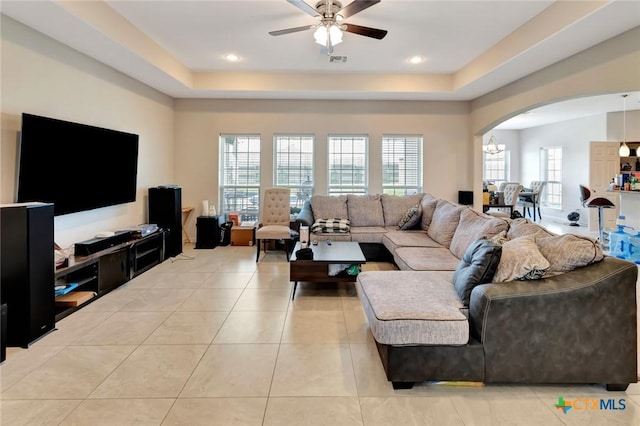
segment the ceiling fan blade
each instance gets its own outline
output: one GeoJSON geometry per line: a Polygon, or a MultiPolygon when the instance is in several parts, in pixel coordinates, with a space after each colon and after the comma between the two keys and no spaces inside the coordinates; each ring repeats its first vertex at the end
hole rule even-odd
{"type": "Polygon", "coordinates": [[[311,25],[306,25],[308,26],[304,26],[286,29],[273,31],[270,31],[269,34],[273,36],[277,36],[287,34],[304,31],[308,30],[315,26],[311,25]]]}
{"type": "Polygon", "coordinates": [[[318,11],[313,7],[308,4],[302,0],[287,0],[287,1],[301,10],[306,13],[314,17],[319,15],[318,11]]]}
{"type": "Polygon", "coordinates": [[[366,27],[350,24],[343,24],[344,30],[348,32],[360,35],[377,39],[383,39],[387,34],[388,30],[382,30],[374,28],[366,27]]]}
{"type": "Polygon", "coordinates": [[[354,0],[353,2],[346,6],[341,9],[338,13],[345,19],[358,13],[380,2],[382,0],[354,0]]]}

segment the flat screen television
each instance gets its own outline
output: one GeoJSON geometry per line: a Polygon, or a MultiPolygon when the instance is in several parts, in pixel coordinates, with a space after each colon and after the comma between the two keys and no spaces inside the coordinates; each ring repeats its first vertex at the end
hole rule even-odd
{"type": "Polygon", "coordinates": [[[24,113],[23,114],[18,159],[17,202],[28,202],[37,201],[54,203],[54,215],[61,215],[136,201],[138,146],[139,135],[24,113]]]}

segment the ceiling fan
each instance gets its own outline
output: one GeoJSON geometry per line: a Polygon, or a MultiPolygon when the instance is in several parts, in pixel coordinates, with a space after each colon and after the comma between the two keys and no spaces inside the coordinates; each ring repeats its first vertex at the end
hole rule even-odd
{"type": "Polygon", "coordinates": [[[287,0],[288,2],[297,7],[304,12],[320,20],[316,24],[268,32],[271,36],[276,36],[309,30],[314,30],[314,37],[316,42],[322,46],[321,53],[328,55],[333,52],[333,46],[342,42],[342,31],[348,32],[377,39],[383,39],[386,35],[388,31],[379,29],[343,23],[343,20],[352,16],[380,2],[382,0],[355,0],[343,8],[341,2],[334,0],[321,0],[316,3],[314,8],[302,0],[287,0]]]}

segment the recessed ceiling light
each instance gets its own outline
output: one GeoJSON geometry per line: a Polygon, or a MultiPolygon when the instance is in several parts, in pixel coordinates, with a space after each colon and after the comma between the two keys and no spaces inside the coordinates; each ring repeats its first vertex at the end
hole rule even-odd
{"type": "Polygon", "coordinates": [[[224,56],[225,59],[230,62],[236,62],[240,60],[239,56],[238,56],[235,54],[231,53],[224,56]]]}
{"type": "Polygon", "coordinates": [[[414,64],[418,64],[424,62],[425,60],[423,57],[419,56],[413,56],[408,59],[408,61],[409,63],[414,64]]]}

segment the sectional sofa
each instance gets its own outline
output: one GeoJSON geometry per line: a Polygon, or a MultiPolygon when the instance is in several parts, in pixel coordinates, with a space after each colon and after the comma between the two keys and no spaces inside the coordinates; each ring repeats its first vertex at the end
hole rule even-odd
{"type": "Polygon", "coordinates": [[[603,255],[599,241],[574,235],[556,235],[525,219],[512,220],[488,216],[463,206],[425,194],[411,196],[367,195],[314,196],[303,208],[298,217],[299,223],[314,227],[313,238],[378,244],[388,249],[400,271],[365,271],[358,275],[357,290],[388,379],[395,388],[407,388],[424,381],[474,381],[490,383],[602,383],[610,390],[623,390],[637,379],[637,331],[636,284],[638,269],[633,263],[603,255]],[[342,220],[349,225],[327,229],[325,219],[342,220]]]}

